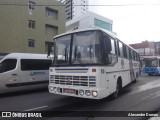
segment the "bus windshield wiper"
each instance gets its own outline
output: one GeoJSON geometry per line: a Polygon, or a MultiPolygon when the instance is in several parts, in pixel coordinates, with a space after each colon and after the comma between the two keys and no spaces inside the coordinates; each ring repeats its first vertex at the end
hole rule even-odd
{"type": "Polygon", "coordinates": [[[67,46],[65,49],[65,61],[68,61],[68,55],[67,46]]]}

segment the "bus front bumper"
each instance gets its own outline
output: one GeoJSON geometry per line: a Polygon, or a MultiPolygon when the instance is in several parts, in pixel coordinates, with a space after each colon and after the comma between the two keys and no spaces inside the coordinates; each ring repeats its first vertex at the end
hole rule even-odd
{"type": "Polygon", "coordinates": [[[159,70],[156,68],[144,68],[143,71],[144,75],[146,72],[147,74],[158,75],[160,74],[159,70]]]}
{"type": "Polygon", "coordinates": [[[50,93],[52,93],[62,95],[77,97],[83,98],[94,99],[100,99],[104,98],[102,97],[103,95],[102,96],[103,91],[102,93],[103,90],[99,90],[95,88],[96,89],[89,89],[85,88],[81,89],[81,88],[78,89],[74,87],[70,88],[66,87],[49,85],[48,88],[50,93]]]}

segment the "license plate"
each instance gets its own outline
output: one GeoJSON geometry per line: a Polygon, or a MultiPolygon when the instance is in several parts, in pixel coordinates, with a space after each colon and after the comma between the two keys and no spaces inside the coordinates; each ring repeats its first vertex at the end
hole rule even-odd
{"type": "Polygon", "coordinates": [[[75,94],[77,92],[75,91],[77,90],[73,89],[64,88],[63,91],[64,93],[75,94]]]}

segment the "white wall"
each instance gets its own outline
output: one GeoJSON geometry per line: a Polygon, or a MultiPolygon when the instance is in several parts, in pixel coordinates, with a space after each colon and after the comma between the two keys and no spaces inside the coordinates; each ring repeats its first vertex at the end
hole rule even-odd
{"type": "Polygon", "coordinates": [[[111,24],[113,24],[113,21],[109,19],[94,13],[90,12],[87,13],[87,14],[79,16],[79,17],[74,18],[74,19],[67,22],[66,23],[66,31],[71,31],[78,27],[78,29],[82,29],[87,28],[95,27],[94,22],[94,18],[96,18],[103,21],[107,22],[111,24]]]}

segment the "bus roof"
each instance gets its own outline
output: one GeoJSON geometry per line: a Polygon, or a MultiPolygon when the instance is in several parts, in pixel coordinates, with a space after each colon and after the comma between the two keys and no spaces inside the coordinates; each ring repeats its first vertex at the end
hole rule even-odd
{"type": "Polygon", "coordinates": [[[98,30],[103,31],[110,35],[111,37],[116,38],[117,38],[115,34],[111,33],[111,32],[101,28],[94,27],[94,28],[78,29],[79,30],[77,30],[66,32],[55,36],[54,38],[55,38],[65,35],[73,33],[81,32],[85,31],[94,30],[98,30]]]}
{"type": "Polygon", "coordinates": [[[7,55],[2,59],[9,58],[13,58],[26,59],[48,59],[47,56],[47,54],[41,54],[27,53],[11,53],[7,55]]]}
{"type": "Polygon", "coordinates": [[[129,47],[138,53],[137,50],[136,50],[130,46],[126,44],[117,37],[116,35],[109,31],[101,28],[93,27],[95,28],[89,28],[76,30],[64,33],[60,34],[55,36],[54,39],[58,37],[70,34],[75,33],[86,31],[95,30],[99,30],[106,33],[110,36],[115,39],[117,39],[123,43],[127,46],[129,47]]]}

